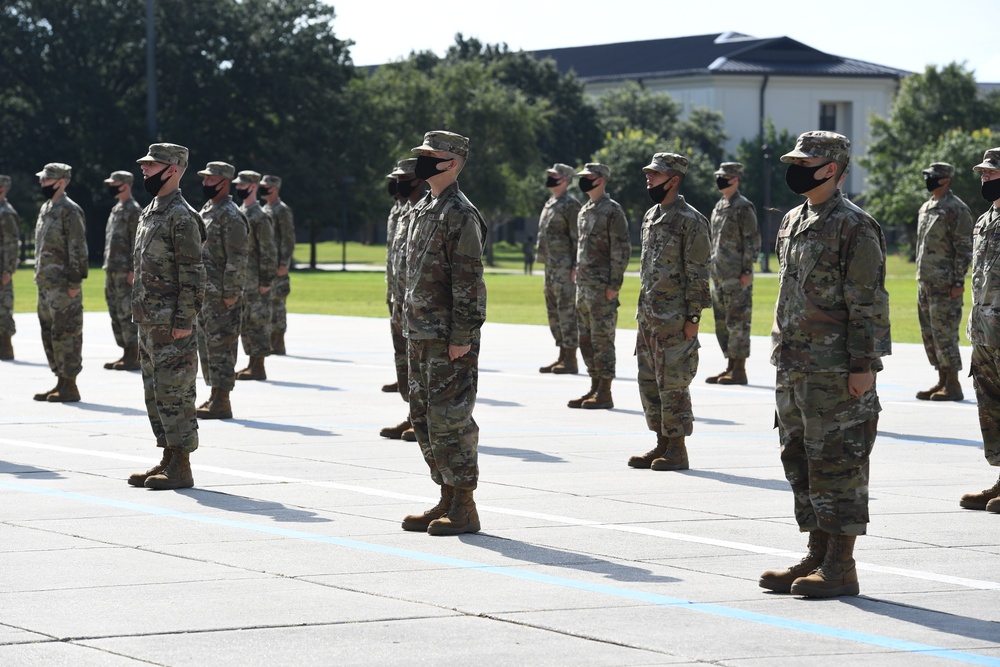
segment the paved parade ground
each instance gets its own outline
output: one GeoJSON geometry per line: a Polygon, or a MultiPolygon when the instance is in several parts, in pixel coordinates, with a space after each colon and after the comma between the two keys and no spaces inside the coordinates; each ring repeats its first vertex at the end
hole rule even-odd
{"type": "MultiPolygon", "coordinates": [[[[1000,665],[1000,515],[960,509],[959,496],[991,486],[998,475],[983,459],[971,380],[964,376],[965,402],[932,404],[912,398],[936,379],[919,345],[896,345],[878,382],[883,410],[871,468],[871,526],[857,544],[861,597],[811,600],[766,592],[756,584],[761,571],[797,562],[806,544],[792,520],[792,498],[779,464],[768,339],[754,338],[747,388],[706,385],[703,379],[726,366],[712,334],[702,332],[701,367],[692,389],[696,432],[688,441],[690,472],[631,470],[624,462],[654,444],[642,415],[635,378],[634,331],[619,331],[614,411],[569,410],[564,404],[589,388],[586,376],[541,376],[536,370],[558,354],[546,327],[487,323],[483,331],[479,401],[481,482],[477,494],[482,533],[438,538],[400,530],[402,516],[432,507],[438,495],[415,443],[383,440],[377,430],[403,420],[407,409],[399,397],[379,391],[393,376],[388,320],[290,314],[286,356],[267,359],[267,382],[239,382],[232,396],[234,421],[201,422],[201,447],[192,457],[196,488],[176,492],[130,488],[124,479],[160,460],[145,416],[140,373],[103,370],[102,363],[120,357],[106,313],[86,313],[80,404],[39,404],[31,396],[52,386],[33,313],[17,315],[16,362],[0,362],[0,665],[747,665],[1000,665]]],[[[199,380],[199,403],[209,393],[199,380]]]]}

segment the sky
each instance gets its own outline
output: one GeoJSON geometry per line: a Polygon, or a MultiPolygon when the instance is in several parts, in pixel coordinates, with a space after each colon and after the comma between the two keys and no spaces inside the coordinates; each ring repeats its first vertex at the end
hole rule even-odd
{"type": "Polygon", "coordinates": [[[822,2],[806,0],[644,0],[576,0],[567,3],[544,0],[434,0],[428,2],[391,0],[322,0],[334,6],[337,16],[333,27],[338,38],[352,40],[351,54],[355,65],[374,65],[404,58],[411,52],[429,50],[442,56],[458,32],[486,43],[506,43],[512,50],[530,50],[645,40],[734,31],[760,38],[786,36],[828,53],[911,71],[923,71],[926,66],[964,62],[980,82],[1000,83],[1000,46],[995,25],[996,0],[839,0],[822,2]]]}

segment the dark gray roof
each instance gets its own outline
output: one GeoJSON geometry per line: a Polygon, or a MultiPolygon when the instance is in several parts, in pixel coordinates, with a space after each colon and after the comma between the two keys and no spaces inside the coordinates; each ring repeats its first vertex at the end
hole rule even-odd
{"type": "Polygon", "coordinates": [[[758,39],[739,33],[730,32],[686,37],[532,51],[536,57],[552,57],[561,71],[573,70],[582,81],[590,82],[699,75],[712,73],[871,77],[900,79],[911,72],[825,53],[788,37],[758,39]]]}

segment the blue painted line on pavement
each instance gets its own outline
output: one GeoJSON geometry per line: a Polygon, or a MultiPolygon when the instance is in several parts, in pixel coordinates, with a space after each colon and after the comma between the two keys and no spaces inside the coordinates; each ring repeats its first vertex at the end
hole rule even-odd
{"type": "Polygon", "coordinates": [[[779,617],[715,604],[699,603],[684,599],[614,586],[555,576],[504,566],[499,566],[407,549],[279,527],[233,520],[147,505],[11,482],[0,482],[0,488],[98,505],[205,524],[252,531],[288,538],[328,544],[345,548],[398,557],[448,567],[486,572],[516,579],[605,595],[763,625],[884,648],[889,650],[950,660],[966,664],[1000,667],[1000,659],[905,640],[779,617]]]}

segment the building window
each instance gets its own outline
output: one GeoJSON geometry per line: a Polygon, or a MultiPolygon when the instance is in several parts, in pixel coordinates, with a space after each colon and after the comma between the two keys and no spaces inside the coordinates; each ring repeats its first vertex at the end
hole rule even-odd
{"type": "Polygon", "coordinates": [[[837,109],[838,105],[835,103],[820,103],[819,130],[833,132],[837,131],[837,109]]]}

